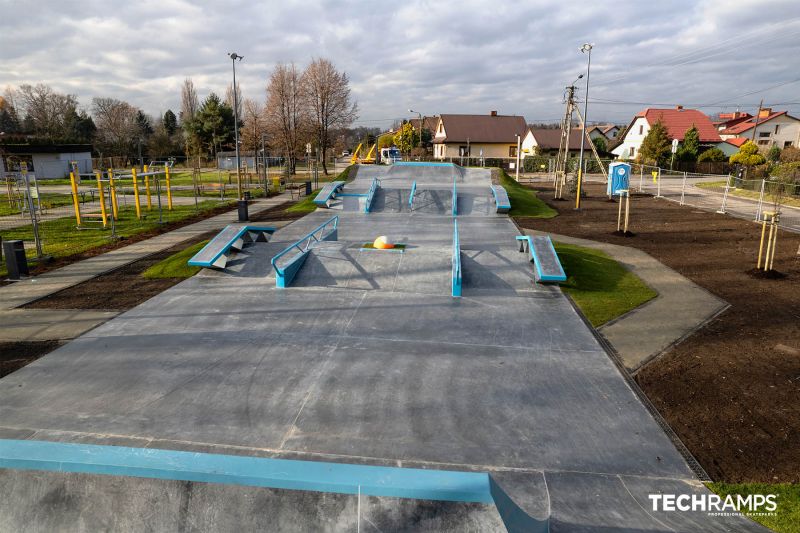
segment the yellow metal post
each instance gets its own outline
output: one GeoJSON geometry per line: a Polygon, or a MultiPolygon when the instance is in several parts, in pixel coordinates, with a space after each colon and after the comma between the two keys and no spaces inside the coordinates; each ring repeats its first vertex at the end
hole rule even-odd
{"type": "Polygon", "coordinates": [[[576,197],[576,202],[575,209],[580,209],[581,198],[582,178],[583,180],[582,171],[579,167],[578,172],[577,180],[576,197]]]}
{"type": "Polygon", "coordinates": [[[102,180],[102,174],[101,170],[96,172],[96,177],[98,188],[98,194],[100,205],[102,222],[104,229],[107,225],[107,215],[102,180]]]}
{"type": "Polygon", "coordinates": [[[115,220],[118,220],[118,204],[115,185],[114,180],[114,173],[112,168],[109,168],[108,171],[111,200],[112,213],[115,220]]]}
{"type": "Polygon", "coordinates": [[[172,210],[173,205],[172,200],[171,188],[170,183],[170,171],[169,166],[165,166],[165,177],[167,197],[168,210],[172,210]]]}
{"type": "Polygon", "coordinates": [[[137,219],[141,219],[141,211],[139,197],[139,193],[137,177],[136,169],[132,168],[131,172],[132,176],[134,196],[135,207],[137,219]]]}
{"type": "Polygon", "coordinates": [[[769,271],[770,267],[769,263],[771,255],[771,248],[773,240],[774,224],[770,223],[768,236],[767,240],[767,244],[764,261],[764,271],[769,271]]]}
{"type": "Polygon", "coordinates": [[[146,174],[148,174],[148,165],[143,165],[145,189],[147,202],[147,208],[149,211],[152,207],[151,197],[150,184],[150,177],[146,174]]]}
{"type": "Polygon", "coordinates": [[[778,216],[777,214],[772,217],[772,223],[774,227],[774,234],[772,244],[772,249],[771,254],[769,260],[769,270],[773,270],[775,251],[776,253],[776,247],[779,227],[778,226],[778,216]]]}
{"type": "Polygon", "coordinates": [[[74,172],[70,172],[71,189],[72,193],[75,215],[78,226],[81,226],[80,201],[79,201],[77,185],[75,176],[74,172]]]}
{"type": "Polygon", "coordinates": [[[618,190],[619,195],[618,216],[618,224],[617,229],[618,233],[621,229],[622,213],[622,207],[623,203],[622,198],[622,190],[618,190]]]}
{"type": "Polygon", "coordinates": [[[626,193],[626,207],[625,212],[624,231],[627,235],[629,223],[630,192],[629,189],[626,193]]]}

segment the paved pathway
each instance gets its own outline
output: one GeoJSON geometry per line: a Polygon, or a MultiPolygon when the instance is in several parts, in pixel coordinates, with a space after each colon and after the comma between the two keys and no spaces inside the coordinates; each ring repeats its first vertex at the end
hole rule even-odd
{"type": "MultiPolygon", "coordinates": [[[[611,344],[628,370],[634,372],[651,360],[688,336],[712,318],[728,307],[727,303],[642,251],[633,248],[555,234],[550,234],[553,240],[600,250],[604,252],[633,272],[658,293],[656,298],[634,310],[602,326],[598,330],[611,344]]],[[[530,235],[543,233],[530,230],[524,230],[530,235]]]]}
{"type": "MultiPolygon", "coordinates": [[[[15,309],[28,303],[85,281],[148,256],[205,233],[219,229],[236,220],[237,211],[233,210],[127,246],[113,250],[101,255],[80,261],[27,280],[0,287],[0,341],[24,341],[74,338],[119,314],[111,311],[15,309]]],[[[255,200],[249,207],[250,215],[258,213],[290,199],[289,192],[271,198],[255,200]]]]}

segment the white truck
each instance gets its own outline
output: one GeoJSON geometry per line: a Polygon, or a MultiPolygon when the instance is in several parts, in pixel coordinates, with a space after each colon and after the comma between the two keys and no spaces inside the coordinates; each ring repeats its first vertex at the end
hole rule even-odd
{"type": "Polygon", "coordinates": [[[399,148],[392,146],[394,147],[382,148],[380,154],[382,164],[392,164],[396,162],[402,161],[402,157],[399,148]]]}

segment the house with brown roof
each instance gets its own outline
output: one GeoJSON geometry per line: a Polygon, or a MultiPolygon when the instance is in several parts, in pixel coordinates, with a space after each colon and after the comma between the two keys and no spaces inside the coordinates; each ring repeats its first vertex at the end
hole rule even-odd
{"type": "Polygon", "coordinates": [[[800,147],[800,119],[790,116],[786,111],[774,112],[769,107],[761,110],[757,117],[750,116],[746,119],[732,124],[721,130],[719,134],[723,140],[740,139],[749,140],[753,139],[761,150],[767,150],[774,145],[782,149],[791,146],[800,147]]]}
{"type": "MultiPolygon", "coordinates": [[[[607,142],[615,139],[620,129],[619,127],[613,124],[607,124],[603,125],[592,125],[588,127],[587,132],[590,138],[590,139],[603,138],[607,142]]],[[[577,129],[582,129],[579,125],[577,129]]]]}
{"type": "Polygon", "coordinates": [[[697,128],[701,145],[714,146],[722,141],[720,134],[707,115],[697,110],[691,109],[685,109],[682,105],[675,108],[669,109],[648,108],[638,113],[631,122],[618,145],[612,149],[612,153],[623,159],[633,159],[637,156],[642,143],[653,125],[660,120],[667,130],[669,138],[682,142],[686,131],[693,126],[697,128]]]}
{"type": "MultiPolygon", "coordinates": [[[[555,156],[559,153],[562,131],[561,129],[541,128],[531,128],[527,132],[523,142],[523,156],[528,156],[537,153],[542,155],[555,156]]],[[[571,129],[568,147],[570,154],[578,154],[581,147],[581,141],[583,141],[584,152],[592,150],[591,143],[583,134],[583,129],[571,129]]]]}
{"type": "Polygon", "coordinates": [[[434,157],[440,159],[467,157],[502,158],[512,158],[517,156],[517,137],[524,137],[527,130],[527,125],[524,117],[498,115],[496,111],[492,111],[489,115],[443,114],[438,117],[433,139],[434,157]]]}

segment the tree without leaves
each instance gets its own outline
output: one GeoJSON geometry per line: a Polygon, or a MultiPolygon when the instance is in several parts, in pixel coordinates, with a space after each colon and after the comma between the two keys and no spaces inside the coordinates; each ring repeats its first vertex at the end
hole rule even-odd
{"type": "Polygon", "coordinates": [[[241,142],[244,149],[249,150],[258,151],[261,147],[262,137],[266,131],[265,117],[263,107],[258,103],[250,99],[246,99],[242,105],[243,111],[243,123],[239,124],[241,142]]]}
{"type": "Polygon", "coordinates": [[[349,81],[346,73],[337,71],[332,62],[323,58],[313,59],[303,74],[301,79],[303,96],[307,104],[316,140],[321,154],[324,174],[328,174],[325,159],[327,151],[331,144],[330,133],[332,129],[348,127],[357,117],[357,104],[351,100],[349,81]]]}
{"type": "Polygon", "coordinates": [[[100,149],[113,155],[127,156],[132,154],[136,139],[139,133],[139,125],[137,121],[138,110],[128,103],[112,98],[96,98],[92,102],[92,110],[97,128],[96,138],[100,149]]]}
{"type": "Polygon", "coordinates": [[[181,126],[184,132],[184,142],[186,155],[198,155],[202,150],[200,141],[195,135],[196,129],[194,122],[199,106],[197,93],[191,78],[186,78],[181,88],[181,109],[179,115],[181,126]]]}
{"type": "Polygon", "coordinates": [[[652,126],[642,143],[639,151],[638,158],[641,163],[659,165],[667,161],[671,152],[671,140],[668,135],[666,128],[660,119],[652,126]]]}
{"type": "Polygon", "coordinates": [[[241,122],[243,118],[242,110],[243,102],[240,84],[237,81],[236,88],[236,99],[234,102],[233,83],[229,84],[226,91],[224,103],[233,110],[236,106],[236,118],[241,122]]]}
{"type": "Polygon", "coordinates": [[[42,84],[33,85],[26,84],[20,86],[15,95],[17,110],[25,116],[25,126],[33,133],[39,136],[54,139],[65,138],[69,136],[69,117],[76,112],[78,102],[75,96],[56,93],[49,86],[42,84]]]}
{"type": "Polygon", "coordinates": [[[307,114],[303,104],[300,83],[300,78],[295,65],[291,64],[278,64],[273,70],[267,88],[267,99],[265,112],[267,127],[274,144],[280,147],[289,163],[290,172],[294,174],[298,154],[301,149],[301,141],[303,130],[307,128],[308,120],[307,114]]]}

